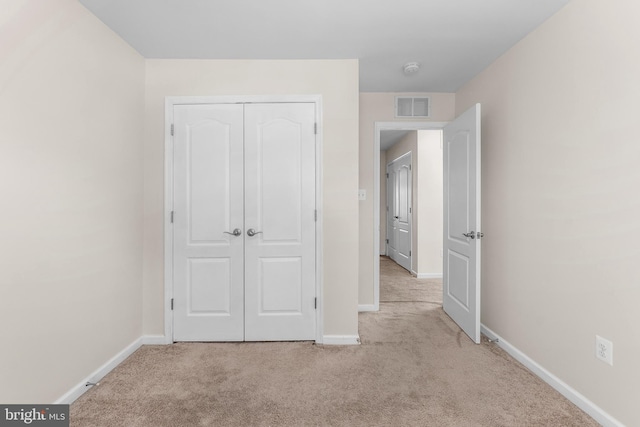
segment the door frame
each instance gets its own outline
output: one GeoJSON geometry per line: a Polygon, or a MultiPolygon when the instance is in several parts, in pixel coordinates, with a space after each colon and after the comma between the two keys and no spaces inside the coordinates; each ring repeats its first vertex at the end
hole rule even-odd
{"type": "MultiPolygon", "coordinates": [[[[373,259],[374,302],[371,311],[379,311],[380,301],[380,133],[384,130],[442,130],[448,122],[410,122],[404,121],[382,122],[374,122],[373,170],[374,172],[373,210],[373,230],[374,236],[373,259]]],[[[359,311],[369,311],[368,306],[367,309],[359,311]]]]}
{"type": "Polygon", "coordinates": [[[316,253],[316,296],[317,300],[316,315],[316,343],[322,344],[324,331],[323,324],[323,237],[322,170],[323,161],[322,156],[322,95],[261,95],[258,96],[165,96],[165,113],[164,146],[165,150],[164,191],[164,307],[164,339],[167,344],[173,343],[173,311],[171,305],[173,297],[173,228],[171,220],[171,213],[173,209],[173,142],[172,127],[174,106],[179,105],[257,103],[315,103],[316,139],[315,153],[316,157],[316,206],[317,212],[315,249],[316,253]]]}

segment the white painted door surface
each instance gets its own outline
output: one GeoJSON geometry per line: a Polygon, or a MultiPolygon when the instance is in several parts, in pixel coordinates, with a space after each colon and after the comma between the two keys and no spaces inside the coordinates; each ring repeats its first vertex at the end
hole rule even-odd
{"type": "Polygon", "coordinates": [[[387,178],[386,182],[387,192],[387,223],[386,234],[387,244],[386,253],[394,262],[396,258],[397,246],[396,240],[397,240],[395,213],[395,202],[396,198],[395,189],[396,177],[392,162],[387,165],[387,178]]]}
{"type": "Polygon", "coordinates": [[[476,104],[444,128],[444,249],[443,284],[443,309],[464,331],[476,343],[480,342],[480,289],[481,222],[480,211],[481,135],[480,123],[481,111],[480,104],[476,104]]]}
{"type": "Polygon", "coordinates": [[[390,240],[393,244],[390,257],[397,263],[411,272],[411,204],[412,198],[411,153],[407,153],[389,164],[388,169],[390,171],[389,178],[391,190],[390,195],[390,200],[391,204],[388,219],[390,223],[390,240]]]}
{"type": "Polygon", "coordinates": [[[174,108],[174,341],[240,341],[244,339],[244,253],[243,235],[236,236],[225,233],[243,229],[243,172],[243,105],[181,105],[174,108]]]}
{"type": "Polygon", "coordinates": [[[312,340],[315,336],[315,104],[246,104],[185,105],[174,108],[174,341],[233,341],[312,340]]]}
{"type": "Polygon", "coordinates": [[[314,127],[315,109],[314,104],[250,104],[246,107],[245,124],[245,272],[245,339],[249,341],[290,340],[310,340],[315,338],[315,137],[314,127]]]}

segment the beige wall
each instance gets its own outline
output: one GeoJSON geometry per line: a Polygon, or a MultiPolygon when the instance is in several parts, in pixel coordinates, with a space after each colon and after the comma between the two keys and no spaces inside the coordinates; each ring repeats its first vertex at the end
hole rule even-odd
{"type": "Polygon", "coordinates": [[[142,332],[142,150],[144,99],[144,59],[74,0],[23,1],[3,2],[0,20],[0,168],[0,191],[3,201],[0,211],[0,285],[2,349],[0,353],[0,403],[42,403],[55,401],[140,336],[142,332]]]}
{"type": "Polygon", "coordinates": [[[416,251],[419,255],[415,269],[419,277],[430,277],[442,275],[442,259],[441,255],[443,240],[443,156],[441,146],[442,132],[438,130],[418,130],[416,172],[417,176],[415,217],[418,225],[417,244],[416,251]]]}
{"type": "Polygon", "coordinates": [[[317,94],[322,95],[323,109],[323,173],[324,303],[324,335],[357,335],[357,298],[358,269],[353,267],[358,258],[358,228],[353,226],[358,220],[358,64],[357,60],[280,61],[218,60],[147,60],[146,66],[145,200],[144,301],[144,331],[148,334],[164,334],[164,313],[163,308],[164,282],[163,278],[164,128],[165,96],[266,95],[317,94]]]}
{"type": "Polygon", "coordinates": [[[640,425],[640,341],[638,337],[640,289],[640,247],[636,238],[640,230],[640,166],[640,147],[637,126],[640,115],[640,3],[634,0],[584,0],[572,2],[460,90],[455,100],[458,114],[478,101],[483,107],[483,206],[482,323],[627,426],[640,425]],[[608,366],[594,357],[596,333],[614,342],[614,366],[608,366]]]}
{"type": "Polygon", "coordinates": [[[432,116],[428,119],[395,119],[394,104],[395,96],[410,94],[386,93],[360,93],[360,102],[359,187],[367,191],[367,200],[359,202],[359,222],[360,234],[359,257],[359,304],[366,305],[374,305],[374,290],[373,279],[374,275],[373,252],[378,243],[374,241],[374,211],[373,200],[374,180],[379,178],[374,176],[374,134],[375,122],[384,122],[449,121],[454,118],[455,108],[455,95],[450,93],[421,93],[415,95],[427,95],[431,98],[432,116]]]}

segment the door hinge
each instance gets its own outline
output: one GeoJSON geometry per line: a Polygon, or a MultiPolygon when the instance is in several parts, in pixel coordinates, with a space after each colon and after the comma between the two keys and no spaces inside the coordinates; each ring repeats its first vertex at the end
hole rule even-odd
{"type": "Polygon", "coordinates": [[[170,222],[173,223],[174,221],[174,211],[171,211],[170,216],[170,222]]]}
{"type": "Polygon", "coordinates": [[[314,134],[316,134],[317,136],[318,130],[317,123],[314,123],[314,134]]]}
{"type": "Polygon", "coordinates": [[[174,310],[174,300],[175,299],[171,298],[171,310],[174,310]]]}
{"type": "Polygon", "coordinates": [[[412,213],[412,209],[411,206],[409,209],[409,213],[412,213]]]}
{"type": "Polygon", "coordinates": [[[317,210],[314,210],[314,221],[318,222],[317,221],[317,210]]]}
{"type": "Polygon", "coordinates": [[[314,300],[314,309],[317,309],[317,297],[315,297],[314,300]]]}
{"type": "Polygon", "coordinates": [[[411,256],[411,251],[409,251],[409,256],[411,256]]]}
{"type": "Polygon", "coordinates": [[[389,178],[389,173],[386,173],[386,177],[389,178]]]}
{"type": "Polygon", "coordinates": [[[174,124],[171,124],[171,128],[170,133],[171,131],[171,136],[175,135],[174,134],[174,124]]]}
{"type": "Polygon", "coordinates": [[[389,243],[389,239],[386,239],[386,243],[388,244],[389,243]]]}
{"type": "Polygon", "coordinates": [[[410,166],[409,164],[409,170],[413,169],[412,168],[411,164],[410,166]]]}

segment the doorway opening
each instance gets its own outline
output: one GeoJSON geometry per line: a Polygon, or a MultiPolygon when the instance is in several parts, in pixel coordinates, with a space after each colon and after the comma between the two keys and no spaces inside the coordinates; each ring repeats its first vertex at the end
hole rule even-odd
{"type": "Polygon", "coordinates": [[[481,238],[485,235],[481,230],[481,104],[475,104],[448,124],[424,123],[405,124],[401,122],[375,123],[374,142],[374,242],[374,310],[378,311],[380,302],[380,262],[378,242],[380,238],[380,169],[380,141],[384,130],[441,130],[440,143],[442,150],[443,189],[442,212],[443,223],[442,246],[443,309],[475,343],[480,343],[481,238]]]}
{"type": "Polygon", "coordinates": [[[389,254],[387,244],[387,186],[386,167],[388,163],[408,152],[412,152],[411,161],[413,189],[411,200],[412,227],[411,252],[411,264],[408,270],[417,278],[442,278],[442,188],[442,130],[446,123],[442,122],[376,122],[374,136],[374,225],[374,242],[380,242],[374,245],[374,310],[379,310],[380,298],[380,257],[389,254]],[[429,239],[418,238],[421,223],[424,231],[430,222],[436,225],[436,230],[423,235],[429,239]],[[439,204],[429,203],[428,197],[424,195],[422,214],[420,210],[421,204],[420,199],[421,193],[430,194],[432,199],[439,200],[439,204]],[[421,191],[422,178],[428,175],[428,170],[433,175],[439,175],[441,180],[426,179],[421,191]],[[430,265],[440,265],[440,270],[435,270],[419,260],[430,258],[430,265]],[[433,169],[433,164],[440,165],[439,171],[433,169]],[[421,248],[425,257],[420,256],[421,248]],[[424,163],[421,172],[420,163],[424,163]],[[435,250],[435,260],[433,255],[435,250]]]}

